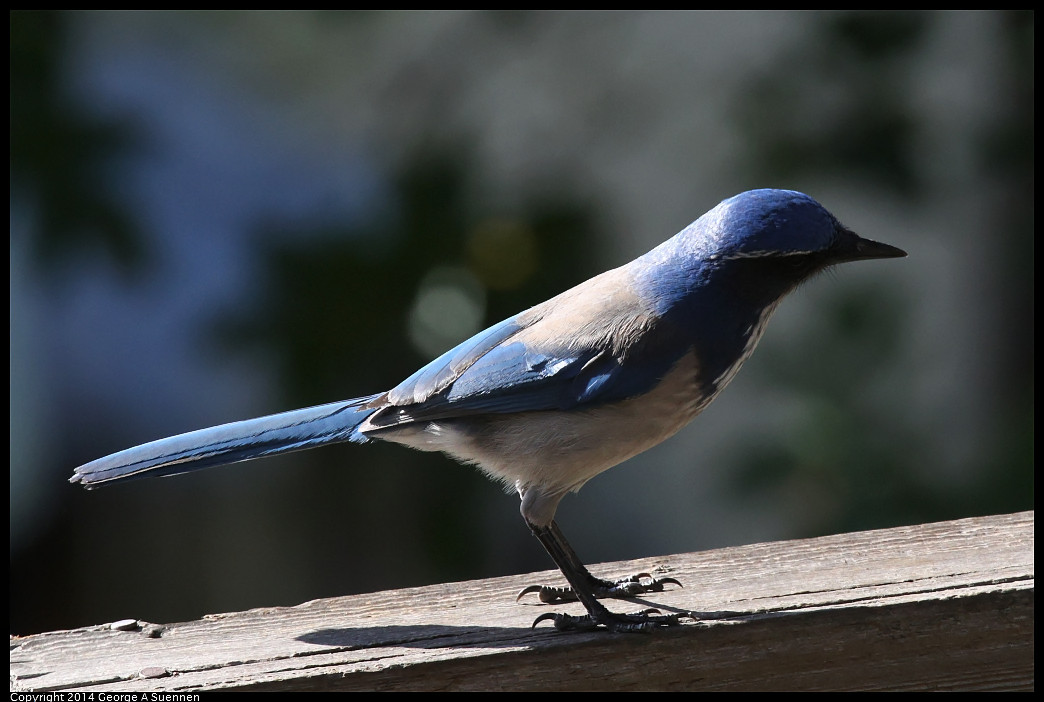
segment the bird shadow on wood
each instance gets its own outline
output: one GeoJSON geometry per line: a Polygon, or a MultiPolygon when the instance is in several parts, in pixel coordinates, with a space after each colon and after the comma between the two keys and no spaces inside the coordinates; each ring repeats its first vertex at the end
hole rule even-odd
{"type": "MultiPolygon", "coordinates": [[[[319,629],[296,637],[297,641],[314,645],[348,649],[399,646],[428,649],[459,646],[516,647],[529,638],[542,641],[558,637],[563,641],[577,642],[579,637],[603,637],[609,635],[604,629],[581,631],[559,632],[552,626],[528,627],[429,625],[386,625],[319,629]]],[[[666,614],[694,615],[692,621],[684,621],[678,626],[668,629],[681,629],[696,626],[706,626],[715,621],[757,618],[756,613],[737,611],[709,611],[693,612],[635,598],[626,601],[633,604],[639,604],[666,614]]],[[[627,608],[629,612],[642,610],[627,608]]]]}
{"type": "Polygon", "coordinates": [[[383,625],[385,626],[329,628],[317,630],[298,636],[295,640],[310,644],[335,648],[355,649],[403,646],[414,648],[431,649],[478,645],[494,647],[518,646],[521,641],[531,635],[535,638],[542,638],[555,633],[554,628],[529,629],[520,627],[461,626],[439,625],[383,625]]]}

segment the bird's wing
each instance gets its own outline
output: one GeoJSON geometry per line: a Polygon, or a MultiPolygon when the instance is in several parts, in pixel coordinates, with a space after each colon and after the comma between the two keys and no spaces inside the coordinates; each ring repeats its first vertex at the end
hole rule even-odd
{"type": "Polygon", "coordinates": [[[374,428],[410,422],[482,413],[505,413],[573,408],[582,405],[610,402],[637,395],[653,387],[680,356],[680,350],[666,346],[660,352],[648,343],[654,323],[629,295],[618,294],[620,282],[602,275],[552,300],[497,324],[455,347],[416,372],[381,398],[386,407],[371,417],[366,424],[374,428]],[[576,315],[576,299],[582,295],[592,301],[586,314],[576,315]],[[641,345],[643,353],[632,353],[641,345]]]}

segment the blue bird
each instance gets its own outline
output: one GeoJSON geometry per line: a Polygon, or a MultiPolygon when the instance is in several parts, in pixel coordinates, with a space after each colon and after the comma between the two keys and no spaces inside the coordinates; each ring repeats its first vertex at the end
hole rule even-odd
{"type": "Polygon", "coordinates": [[[491,327],[443,354],[387,392],[200,430],[144,444],[82,465],[69,480],[89,488],[145,475],[164,476],[339,442],[391,441],[424,451],[440,451],[478,468],[520,494],[522,518],[564,574],[570,588],[533,586],[518,595],[536,592],[543,603],[580,600],[588,615],[544,614],[533,625],[549,619],[561,630],[604,627],[612,631],[638,631],[677,624],[680,615],[662,615],[654,610],[633,614],[612,613],[597,598],[628,597],[681,583],[642,574],[613,582],[593,577],[569,545],[553,519],[560,500],[598,474],[674,435],[717,396],[753,351],[773,311],[788,292],[827,266],[850,261],[906,256],[899,248],[858,237],[807,194],[762,188],[723,201],[672,238],[632,262],[602,274],[491,327]]]}

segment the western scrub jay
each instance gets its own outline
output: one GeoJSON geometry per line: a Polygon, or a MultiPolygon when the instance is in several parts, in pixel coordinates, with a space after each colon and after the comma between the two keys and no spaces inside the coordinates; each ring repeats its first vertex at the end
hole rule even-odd
{"type": "Polygon", "coordinates": [[[186,433],[131,448],[78,467],[70,480],[89,488],[145,475],[164,476],[338,442],[391,441],[424,451],[440,451],[479,468],[519,493],[523,519],[565,576],[570,588],[534,586],[519,595],[536,592],[544,603],[580,600],[588,615],[544,614],[533,625],[550,618],[559,630],[604,627],[613,631],[639,631],[676,624],[681,615],[663,615],[653,610],[632,614],[611,613],[597,598],[634,596],[679,583],[642,574],[612,582],[592,576],[566,541],[553,518],[561,498],[601,472],[667,439],[699,414],[730,381],[754,349],[771,314],[787,292],[826,267],[848,261],[906,256],[899,248],[858,237],[811,197],[795,191],[765,189],[746,192],[725,200],[669,240],[626,265],[604,273],[493,326],[456,346],[386,392],[186,433]]]}

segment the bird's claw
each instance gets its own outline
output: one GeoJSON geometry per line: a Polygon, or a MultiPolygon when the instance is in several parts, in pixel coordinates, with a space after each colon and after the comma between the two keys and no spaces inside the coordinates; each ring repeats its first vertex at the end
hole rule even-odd
{"type": "Polygon", "coordinates": [[[664,591],[664,585],[673,584],[683,588],[681,583],[675,578],[656,578],[648,573],[640,573],[635,575],[620,579],[614,582],[604,581],[609,587],[602,593],[596,589],[597,596],[602,597],[620,598],[633,597],[637,595],[664,591]]]}
{"type": "Polygon", "coordinates": [[[588,630],[596,628],[598,625],[589,615],[575,616],[566,614],[549,612],[540,615],[534,621],[531,628],[536,628],[539,623],[548,620],[553,621],[555,628],[560,631],[571,631],[588,630]]]}
{"type": "Polygon", "coordinates": [[[550,620],[558,631],[587,631],[602,626],[614,633],[643,633],[657,628],[681,625],[682,618],[695,618],[691,613],[661,614],[659,610],[651,608],[632,614],[619,614],[608,612],[596,618],[589,614],[578,616],[559,613],[545,613],[536,618],[532,626],[534,629],[540,622],[550,620]]]}
{"type": "Polygon", "coordinates": [[[571,587],[556,587],[540,585],[531,585],[521,590],[516,598],[516,602],[520,601],[525,595],[532,593],[537,593],[540,601],[546,604],[550,604],[576,601],[577,598],[571,587]]]}
{"type": "MultiPolygon", "coordinates": [[[[648,573],[641,573],[613,581],[597,579],[591,593],[598,598],[626,598],[654,592],[663,592],[667,583],[683,587],[679,581],[673,578],[656,578],[648,573]]],[[[536,592],[541,602],[547,604],[556,604],[577,601],[577,596],[571,587],[559,587],[534,585],[524,588],[518,595],[515,601],[520,601],[525,595],[536,592]]]]}

